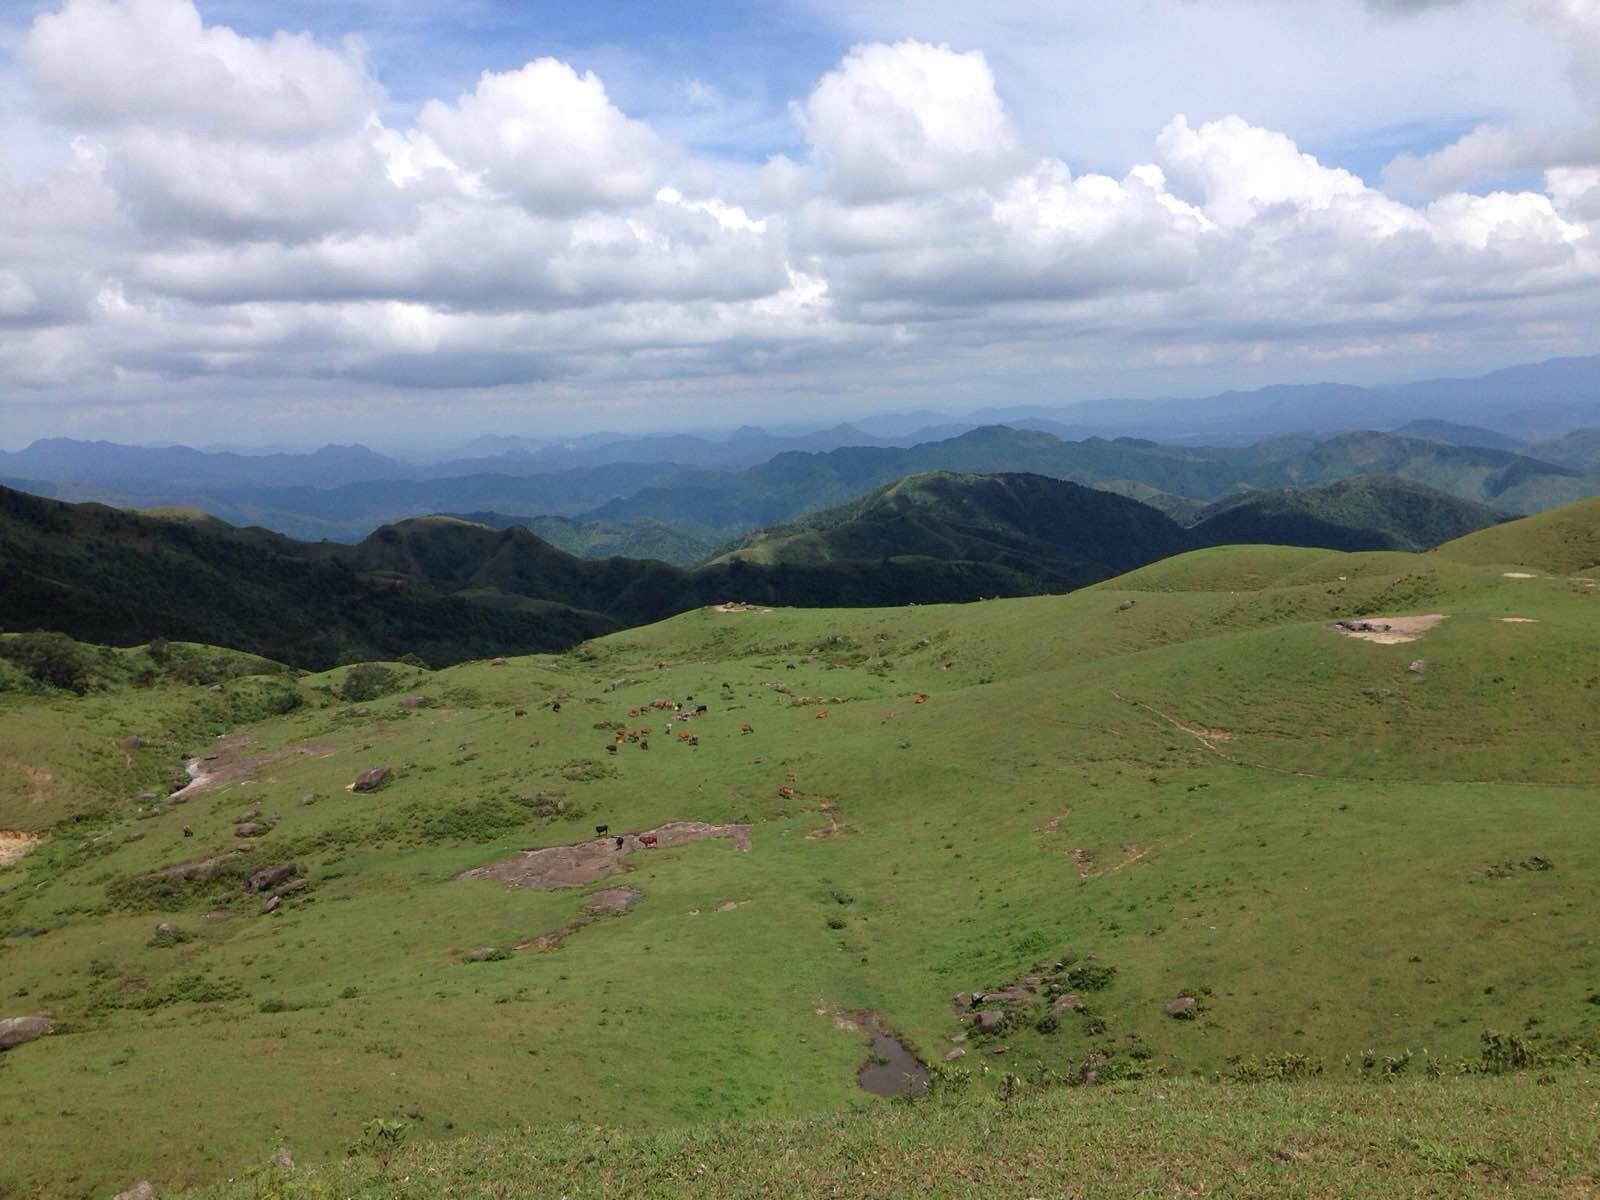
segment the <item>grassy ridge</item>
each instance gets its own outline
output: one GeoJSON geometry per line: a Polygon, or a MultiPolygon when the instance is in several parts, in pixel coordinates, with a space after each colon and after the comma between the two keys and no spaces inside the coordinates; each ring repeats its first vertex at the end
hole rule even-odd
{"type": "MultiPolygon", "coordinates": [[[[1032,1154],[1059,1171],[1053,1145],[1106,1165],[1155,1162],[1146,1190],[1182,1186],[1185,1163],[1216,1191],[1238,1163],[1259,1195],[1284,1167],[1232,1151],[1294,1134],[1271,1088],[1250,1089],[1225,1137],[1205,1138],[1232,1100],[1171,1079],[1231,1072],[1235,1060],[1295,1053],[1324,1066],[1304,1104],[1387,1122],[1391,1094],[1440,1114],[1387,1135],[1307,1146],[1307,1194],[1329,1194],[1354,1166],[1389,1163],[1412,1191],[1584,1179],[1555,1148],[1582,1137],[1532,1114],[1541,1095],[1587,1104],[1583,1074],[1435,1081],[1393,1094],[1367,1077],[1477,1061],[1486,1029],[1514,1034],[1536,1059],[1567,1057],[1596,1038],[1596,772],[1592,590],[1541,565],[1528,580],[1451,558],[1460,546],[1427,555],[1239,547],[1193,552],[1066,596],[897,609],[697,611],[548,656],[401,672],[386,695],[346,701],[347,670],[297,680],[302,706],[240,730],[259,765],[174,809],[113,797],[96,820],[54,825],[50,840],[0,877],[0,933],[46,932],[0,939],[1,1012],[47,1011],[61,1032],[0,1057],[0,1135],[27,1152],[0,1160],[0,1186],[20,1195],[96,1195],[145,1175],[165,1187],[224,1179],[287,1143],[305,1163],[338,1159],[374,1117],[403,1123],[443,1182],[460,1181],[472,1156],[523,1154],[509,1141],[445,1146],[452,1138],[572,1123],[657,1130],[734,1118],[755,1124],[619,1142],[619,1184],[648,1189],[651,1147],[817,1145],[817,1186],[838,1177],[835,1148],[891,1160],[904,1193],[917,1187],[916,1126],[945,1133],[963,1170],[999,1170],[960,1129],[984,1129],[1002,1078],[1127,1078],[1138,1088],[1040,1098],[1032,1154]],[[582,841],[597,823],[636,832],[673,820],[749,823],[750,851],[718,839],[627,855],[624,875],[573,890],[533,891],[455,876],[529,848],[582,841]],[[926,1060],[972,1069],[972,1110],[889,1112],[850,1142],[824,1114],[886,1107],[854,1087],[867,1046],[835,1016],[876,1010],[926,1060]],[[1029,1004],[998,1033],[960,1041],[953,994],[995,988],[1057,961],[1068,965],[1083,1003],[1051,1025],[1029,1004]],[[277,820],[211,882],[155,888],[149,872],[236,845],[235,822],[250,808],[277,820]],[[556,950],[512,949],[572,924],[591,890],[622,879],[645,894],[633,911],[573,931],[556,950]],[[311,886],[269,916],[237,890],[243,872],[278,860],[296,862],[311,886]],[[1376,645],[1327,628],[1334,617],[1449,614],[1415,643],[1376,645]],[[1071,1113],[1112,1113],[1118,1096],[1171,1125],[1138,1145],[1071,1113]],[[691,695],[708,706],[691,748],[649,703],[691,695]],[[653,726],[652,749],[604,750],[616,727],[653,726]],[[374,794],[344,790],[359,770],[382,762],[397,774],[374,794]],[[1180,993],[1202,1000],[1194,1020],[1171,1020],[1162,1007],[1180,993]],[[174,920],[189,940],[156,944],[156,921],[174,920]],[[86,1131],[133,1124],[139,1139],[93,1139],[86,1131]],[[1400,1151],[1406,1128],[1427,1150],[1400,1151]],[[510,953],[468,963],[479,946],[510,953]]],[[[168,772],[227,725],[178,726],[175,710],[135,689],[72,698],[0,695],[0,732],[23,727],[47,703],[87,756],[115,762],[115,735],[141,734],[131,769],[168,772]]],[[[1564,543],[1531,526],[1520,541],[1526,556],[1554,563],[1564,543]]],[[[806,1167],[786,1156],[747,1161],[755,1183],[806,1167]]]]}
{"type": "Polygon", "coordinates": [[[504,1187],[519,1195],[581,1198],[932,1197],[1144,1196],[1417,1197],[1585,1195],[1600,1183],[1600,1088],[1591,1074],[1564,1073],[1559,1076],[1411,1082],[1366,1086],[1317,1083],[1230,1086],[1183,1080],[1021,1096],[1007,1105],[957,1100],[780,1122],[746,1122],[645,1134],[586,1124],[409,1147],[383,1159],[370,1152],[309,1171],[268,1168],[242,1182],[200,1190],[195,1200],[225,1200],[480,1196],[504,1187]]]}

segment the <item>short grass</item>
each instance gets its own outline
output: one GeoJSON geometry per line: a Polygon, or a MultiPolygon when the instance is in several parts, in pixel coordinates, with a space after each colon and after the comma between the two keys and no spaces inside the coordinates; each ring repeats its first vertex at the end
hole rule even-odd
{"type": "MultiPolygon", "coordinates": [[[[1082,1162],[1081,1193],[1117,1177],[1123,1193],[1336,1194],[1357,1169],[1373,1195],[1592,1185],[1593,1085],[1581,1069],[1493,1078],[1456,1077],[1496,1029],[1547,1060],[1593,1053],[1600,1007],[1597,697],[1595,592],[1546,567],[1530,581],[1449,557],[1240,547],[1190,554],[1068,596],[888,610],[696,612],[551,656],[473,663],[434,674],[396,665],[386,695],[348,703],[343,671],[296,680],[300,708],[240,724],[258,681],[118,688],[81,698],[0,695],[5,823],[49,831],[50,840],[0,877],[0,1015],[49,1012],[61,1031],[0,1057],[0,1141],[0,1193],[88,1197],[148,1176],[164,1189],[225,1180],[288,1145],[301,1163],[338,1160],[374,1118],[401,1124],[418,1147],[404,1162],[418,1194],[467,1194],[473,1155],[510,1180],[536,1159],[569,1194],[690,1194],[706,1174],[725,1195],[754,1195],[789,1171],[816,1195],[861,1168],[888,1173],[853,1189],[878,1194],[1059,1194],[1067,1161],[1082,1162]],[[901,1110],[854,1087],[864,1040],[835,1026],[835,1014],[874,1009],[928,1061],[941,1064],[961,1026],[950,999],[1068,957],[1105,983],[1051,1031],[1021,1019],[999,1037],[963,1041],[968,1098],[901,1110]],[[626,880],[646,894],[634,911],[579,929],[558,949],[466,964],[469,949],[511,946],[574,921],[587,889],[539,892],[454,876],[519,851],[677,819],[750,823],[749,853],[719,839],[632,856],[626,880]],[[297,862],[314,886],[269,917],[226,880],[163,896],[138,882],[147,871],[228,848],[245,809],[278,820],[239,863],[297,862]],[[126,799],[229,730],[256,754],[306,747],[174,809],[126,799]],[[1331,617],[1448,612],[1419,642],[1376,646],[1328,630],[1331,617]],[[1239,1088],[1198,1082],[1285,1053],[1322,1065],[1320,1083],[1239,1088]],[[1099,1063],[1099,1075],[1143,1081],[1040,1095],[1001,1111],[1001,1079],[1071,1080],[1099,1063]],[[707,705],[692,749],[639,707],[689,696],[707,705]],[[19,765],[70,782],[71,801],[32,810],[19,765]],[[652,727],[651,748],[606,752],[613,724],[652,727]],[[359,796],[344,786],[373,764],[396,770],[385,789],[359,796]],[[1161,1005],[1182,992],[1204,1000],[1195,1020],[1165,1018],[1161,1005]],[[1448,1078],[1380,1085],[1385,1061],[1448,1078]],[[157,921],[175,921],[188,940],[165,946],[151,937],[157,921]]],[[[384,1194],[376,1165],[270,1182],[286,1194],[384,1194]]]]}

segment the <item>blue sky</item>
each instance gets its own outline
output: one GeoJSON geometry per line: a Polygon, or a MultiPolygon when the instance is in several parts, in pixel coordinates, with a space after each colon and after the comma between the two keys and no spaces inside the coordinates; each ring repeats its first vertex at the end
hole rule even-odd
{"type": "Polygon", "coordinates": [[[238,438],[241,423],[264,439],[366,436],[373,424],[418,438],[446,419],[470,432],[831,420],[876,410],[1170,395],[1319,379],[1371,382],[1471,372],[1517,361],[1599,351],[1600,215],[1600,5],[1594,0],[992,0],[791,0],[767,4],[560,3],[495,0],[25,0],[0,12],[0,413],[9,442],[50,433],[238,438]]]}

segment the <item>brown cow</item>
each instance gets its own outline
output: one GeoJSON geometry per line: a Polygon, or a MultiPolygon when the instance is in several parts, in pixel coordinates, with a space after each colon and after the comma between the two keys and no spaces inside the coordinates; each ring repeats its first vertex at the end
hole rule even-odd
{"type": "Polygon", "coordinates": [[[829,710],[819,710],[815,715],[817,719],[827,719],[829,715],[829,710]]]}
{"type": "Polygon", "coordinates": [[[653,847],[657,845],[657,836],[653,834],[644,834],[639,837],[641,845],[647,847],[653,847]]]}
{"type": "Polygon", "coordinates": [[[788,799],[793,798],[794,794],[794,789],[786,785],[778,787],[778,794],[781,798],[788,799]]]}
{"type": "Polygon", "coordinates": [[[753,734],[753,728],[750,724],[746,723],[741,725],[741,729],[740,730],[741,734],[753,734]]]}
{"type": "Polygon", "coordinates": [[[929,695],[924,693],[922,694],[918,694],[915,699],[915,703],[920,704],[926,703],[929,699],[929,695]]]}

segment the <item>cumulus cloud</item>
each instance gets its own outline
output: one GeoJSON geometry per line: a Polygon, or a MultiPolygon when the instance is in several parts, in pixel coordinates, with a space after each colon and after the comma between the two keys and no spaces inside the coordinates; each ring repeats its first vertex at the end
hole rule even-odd
{"type": "Polygon", "coordinates": [[[856,390],[959,386],[1061,368],[1404,354],[1424,345],[1437,354],[1531,328],[1565,348],[1587,336],[1600,276],[1592,225],[1600,218],[1600,166],[1564,161],[1545,172],[1543,189],[1472,195],[1447,189],[1425,204],[1408,203],[1307,152],[1289,135],[1236,116],[1171,119],[1151,133],[1147,155],[1113,173],[1074,170],[1069,155],[1031,144],[1014,122],[984,54],[918,41],[858,44],[791,106],[801,147],[756,169],[701,156],[618,106],[599,77],[551,57],[481,76],[470,93],[421,103],[413,121],[396,117],[358,50],[293,34],[254,39],[203,21],[188,0],[71,0],[35,22],[20,53],[37,105],[72,149],[47,170],[0,164],[0,384],[64,397],[229,386],[277,395],[294,388],[578,396],[628,387],[686,399],[737,386],[856,390]]]}
{"type": "Polygon", "coordinates": [[[1020,156],[1019,139],[1001,103],[989,65],[980,53],[955,53],[948,47],[908,41],[892,45],[867,45],[855,47],[836,69],[827,73],[798,112],[817,163],[826,172],[829,189],[846,202],[865,203],[983,184],[1015,166],[1020,156]]]}
{"type": "Polygon", "coordinates": [[[596,207],[614,207],[638,202],[654,194],[671,151],[646,124],[630,119],[611,103],[602,82],[591,72],[580,75],[564,62],[545,57],[512,72],[483,74],[475,91],[451,104],[431,100],[422,110],[418,124],[448,158],[497,193],[509,196],[536,212],[572,214],[596,207]]]}

